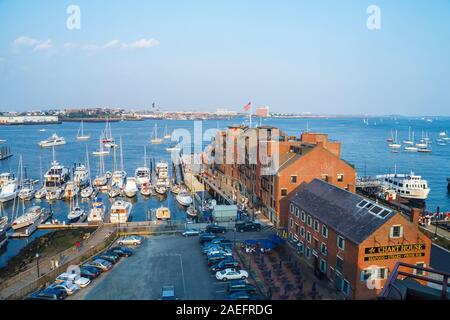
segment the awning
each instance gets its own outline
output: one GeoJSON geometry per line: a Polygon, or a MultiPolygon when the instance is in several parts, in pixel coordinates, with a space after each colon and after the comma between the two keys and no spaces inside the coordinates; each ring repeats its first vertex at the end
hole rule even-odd
{"type": "Polygon", "coordinates": [[[249,240],[245,240],[244,243],[247,245],[254,245],[258,244],[258,241],[253,239],[247,239],[249,240]]]}
{"type": "Polygon", "coordinates": [[[270,237],[269,235],[269,240],[277,244],[284,244],[285,242],[286,241],[277,235],[271,235],[270,237]]]}
{"type": "Polygon", "coordinates": [[[260,246],[265,249],[274,249],[276,246],[276,244],[270,240],[266,239],[264,239],[259,241],[260,246]]]}

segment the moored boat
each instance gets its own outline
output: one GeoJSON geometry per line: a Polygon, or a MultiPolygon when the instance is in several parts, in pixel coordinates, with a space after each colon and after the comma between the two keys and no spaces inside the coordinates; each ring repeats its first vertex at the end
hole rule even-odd
{"type": "Polygon", "coordinates": [[[104,221],[105,213],[106,210],[101,198],[97,198],[94,203],[93,201],[92,207],[89,212],[88,219],[87,217],[88,222],[93,223],[99,223],[104,221]]]}
{"type": "Polygon", "coordinates": [[[171,217],[171,213],[169,208],[161,206],[160,208],[157,208],[155,213],[156,219],[161,220],[169,220],[171,217]]]}
{"type": "Polygon", "coordinates": [[[134,177],[128,177],[127,180],[126,184],[124,188],[124,192],[127,197],[135,197],[138,191],[136,180],[134,177]]]}
{"type": "Polygon", "coordinates": [[[131,203],[120,199],[114,202],[111,207],[110,218],[110,223],[126,223],[129,219],[131,215],[132,205],[131,203]]]}
{"type": "Polygon", "coordinates": [[[23,228],[33,224],[42,216],[46,214],[47,210],[43,208],[38,206],[33,206],[29,208],[28,208],[24,214],[16,218],[12,223],[11,227],[15,230],[23,228]]]}
{"type": "Polygon", "coordinates": [[[177,202],[181,205],[184,206],[188,206],[192,204],[193,200],[189,193],[187,192],[180,192],[176,197],[177,202]]]}
{"type": "Polygon", "coordinates": [[[58,136],[54,133],[49,139],[41,141],[38,143],[40,147],[46,148],[47,147],[52,147],[66,144],[66,142],[64,138],[58,136]]]}

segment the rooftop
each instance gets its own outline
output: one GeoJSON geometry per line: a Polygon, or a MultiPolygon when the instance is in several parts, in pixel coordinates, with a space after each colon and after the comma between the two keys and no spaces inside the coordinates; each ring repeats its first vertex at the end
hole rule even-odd
{"type": "Polygon", "coordinates": [[[305,183],[300,186],[298,191],[290,197],[290,201],[314,217],[320,220],[338,233],[344,237],[357,244],[362,242],[373,233],[397,212],[358,195],[337,187],[319,179],[315,179],[309,183],[305,183]]]}

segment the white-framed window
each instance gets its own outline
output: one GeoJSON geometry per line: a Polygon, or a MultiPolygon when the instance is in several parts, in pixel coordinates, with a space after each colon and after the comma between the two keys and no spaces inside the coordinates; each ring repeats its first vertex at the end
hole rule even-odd
{"type": "MultiPolygon", "coordinates": [[[[413,269],[413,273],[417,275],[425,275],[426,272],[422,270],[417,269],[413,269]]],[[[426,265],[424,262],[423,262],[418,262],[414,264],[419,267],[424,267],[425,269],[426,265]]]]}
{"type": "Polygon", "coordinates": [[[293,220],[294,219],[290,218],[290,227],[292,230],[293,226],[293,220]]]}
{"type": "Polygon", "coordinates": [[[342,273],[343,267],[343,258],[339,257],[341,256],[336,256],[336,271],[338,271],[342,273]]]}
{"type": "Polygon", "coordinates": [[[314,222],[314,231],[319,232],[320,226],[319,228],[320,224],[319,226],[319,221],[315,219],[314,222]]]}
{"type": "Polygon", "coordinates": [[[302,222],[305,222],[305,215],[306,215],[304,211],[302,209],[301,214],[301,218],[302,222]]]}
{"type": "Polygon", "coordinates": [[[290,207],[290,213],[293,214],[294,214],[295,208],[293,204],[291,202],[290,207]]]}
{"type": "Polygon", "coordinates": [[[322,273],[326,273],[326,261],[324,259],[320,259],[320,270],[322,273]]]}
{"type": "Polygon", "coordinates": [[[306,239],[308,243],[311,243],[311,234],[308,230],[306,233],[306,239]]]}
{"type": "Polygon", "coordinates": [[[310,215],[307,215],[307,220],[306,218],[307,222],[307,225],[310,226],[312,225],[312,219],[310,215]]]}
{"type": "Polygon", "coordinates": [[[303,253],[304,251],[304,243],[303,241],[299,241],[297,245],[297,248],[298,252],[303,253]]]}
{"type": "Polygon", "coordinates": [[[298,235],[299,233],[299,226],[296,222],[295,224],[295,234],[298,235]]]}
{"type": "Polygon", "coordinates": [[[327,254],[328,253],[326,244],[322,242],[321,245],[320,250],[322,255],[326,256],[327,254]]]}
{"type": "Polygon", "coordinates": [[[305,235],[305,228],[302,226],[301,225],[300,232],[301,237],[303,237],[304,239],[305,235]]]}
{"type": "Polygon", "coordinates": [[[328,236],[328,228],[327,226],[323,224],[322,227],[322,237],[327,238],[328,236]]]}
{"type": "Polygon", "coordinates": [[[339,182],[343,182],[344,178],[344,174],[337,174],[337,181],[339,182]]]}
{"type": "Polygon", "coordinates": [[[307,245],[305,254],[307,258],[309,258],[311,254],[311,250],[307,245]]]}
{"type": "Polygon", "coordinates": [[[390,229],[390,238],[399,238],[403,237],[403,227],[400,225],[392,225],[390,229]]]}
{"type": "Polygon", "coordinates": [[[350,292],[350,285],[349,281],[348,281],[344,279],[342,282],[342,292],[346,295],[348,296],[350,292]]]}
{"type": "Polygon", "coordinates": [[[346,249],[345,248],[345,239],[341,236],[337,236],[337,247],[342,250],[346,249]]]}
{"type": "Polygon", "coordinates": [[[374,268],[363,269],[361,273],[360,280],[363,282],[368,280],[369,279],[375,280],[380,280],[387,279],[388,275],[388,268],[384,267],[372,267],[374,268]]]}
{"type": "Polygon", "coordinates": [[[297,207],[295,207],[295,215],[298,219],[299,215],[299,208],[297,207]]]}
{"type": "Polygon", "coordinates": [[[379,269],[378,267],[377,274],[377,278],[380,279],[387,279],[388,275],[388,268],[384,267],[380,267],[379,269]]]}
{"type": "Polygon", "coordinates": [[[298,183],[297,182],[297,175],[292,175],[290,178],[290,182],[294,184],[298,183]]]}

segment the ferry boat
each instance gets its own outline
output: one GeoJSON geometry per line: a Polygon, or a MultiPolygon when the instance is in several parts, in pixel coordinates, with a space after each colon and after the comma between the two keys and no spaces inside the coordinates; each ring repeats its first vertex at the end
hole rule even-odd
{"type": "Polygon", "coordinates": [[[73,176],[73,180],[76,186],[80,188],[82,188],[88,185],[89,183],[89,176],[90,178],[89,172],[86,166],[81,164],[78,164],[75,168],[73,176]]]}
{"type": "Polygon", "coordinates": [[[39,206],[33,206],[29,208],[28,208],[24,214],[15,219],[12,223],[11,227],[15,230],[17,230],[26,227],[35,223],[41,216],[46,215],[47,211],[43,208],[39,206]]]}
{"type": "Polygon", "coordinates": [[[39,146],[44,148],[47,147],[52,147],[66,144],[65,138],[57,136],[55,133],[47,140],[44,140],[39,142],[39,146]]]}
{"type": "Polygon", "coordinates": [[[395,191],[397,195],[403,198],[409,199],[422,200],[420,201],[426,200],[430,191],[427,181],[422,179],[420,175],[415,175],[412,171],[410,174],[395,174],[377,175],[376,178],[380,180],[382,186],[383,188],[395,191]]]}
{"type": "Polygon", "coordinates": [[[125,195],[128,197],[135,197],[138,191],[136,180],[134,177],[128,177],[127,180],[124,190],[125,195]]]}
{"type": "Polygon", "coordinates": [[[104,220],[105,212],[106,210],[101,198],[97,198],[93,204],[92,203],[92,207],[89,212],[88,219],[87,217],[88,222],[92,223],[96,223],[103,222],[104,220]]]}
{"type": "Polygon", "coordinates": [[[176,197],[177,202],[181,205],[184,206],[188,206],[192,204],[193,200],[189,193],[187,192],[180,192],[176,197]]]}
{"type": "Polygon", "coordinates": [[[171,217],[171,213],[169,208],[161,206],[161,207],[156,209],[156,219],[163,220],[169,220],[171,217]]]}
{"type": "Polygon", "coordinates": [[[132,208],[132,204],[129,202],[122,200],[117,200],[112,204],[111,208],[110,219],[110,223],[125,223],[129,220],[131,213],[132,208]]]}

